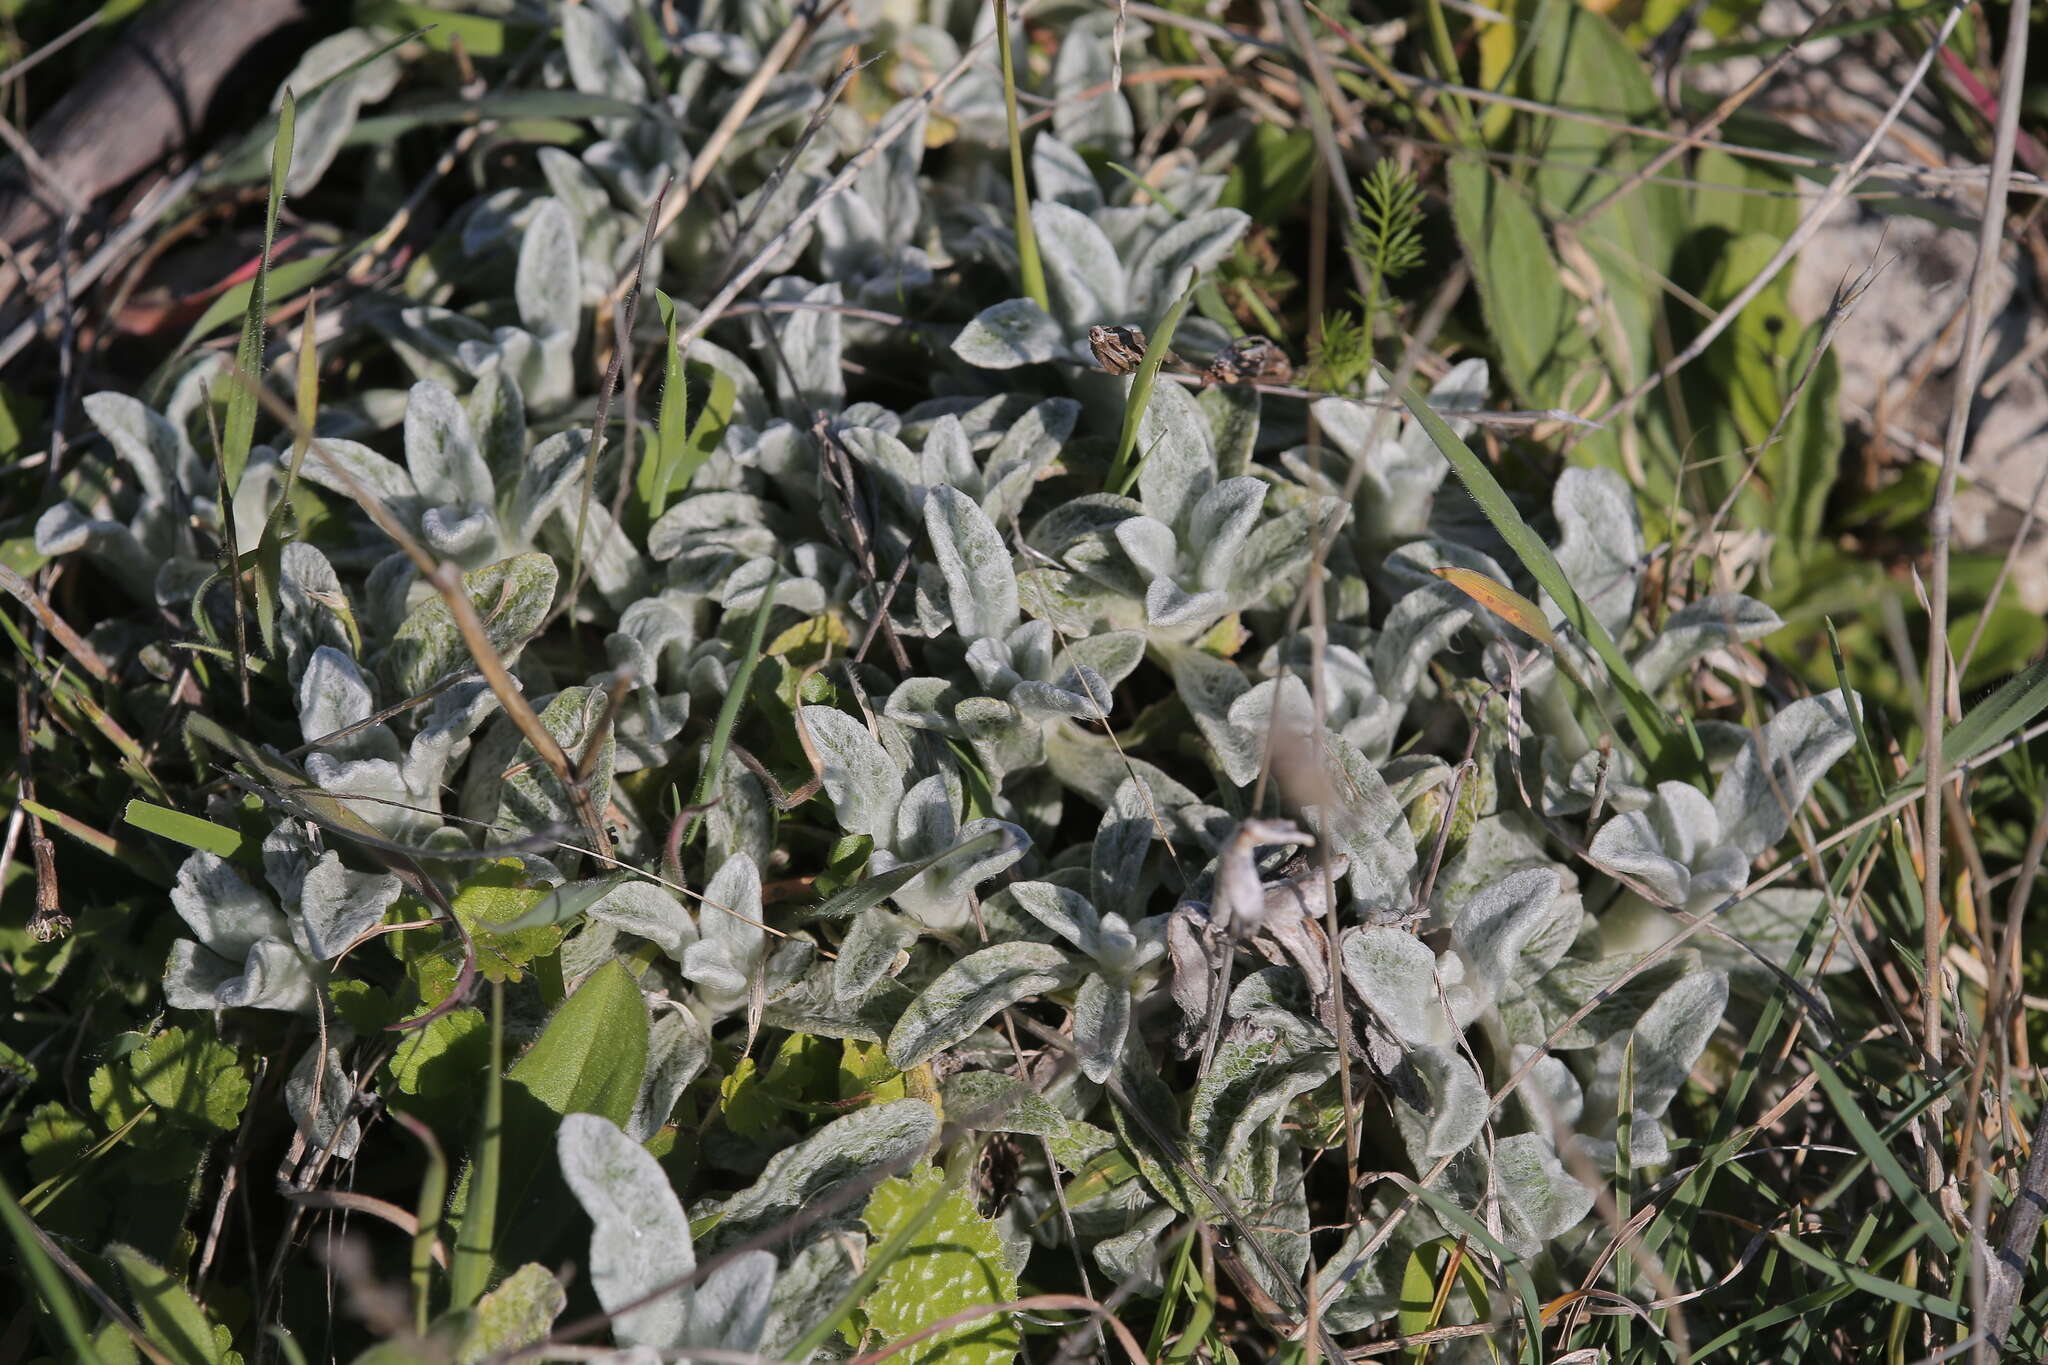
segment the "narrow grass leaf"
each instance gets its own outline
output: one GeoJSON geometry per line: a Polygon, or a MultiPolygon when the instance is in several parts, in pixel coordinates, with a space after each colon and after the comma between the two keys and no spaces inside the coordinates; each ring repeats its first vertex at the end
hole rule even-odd
{"type": "Polygon", "coordinates": [[[1952,1321],[1963,1320],[1956,1306],[1935,1295],[1887,1280],[1820,1252],[1789,1233],[1773,1233],[1773,1242],[1794,1258],[1837,1281],[1914,1310],[1952,1321]]]}
{"type": "MultiPolygon", "coordinates": [[[[773,610],[780,569],[773,571],[762,591],[762,597],[750,627],[747,646],[714,723],[705,764],[693,801],[696,807],[706,807],[723,767],[725,756],[755,671],[761,659],[766,627],[773,610]]],[[[705,820],[701,813],[694,816],[683,841],[684,848],[690,846],[705,820]]]]}
{"type": "MultiPolygon", "coordinates": [[[[1952,768],[1981,754],[2022,729],[2048,707],[2048,659],[2042,659],[2014,677],[1964,715],[1961,721],[1945,733],[1942,747],[1945,763],[1952,768]]],[[[1924,756],[1893,790],[1898,795],[1925,782],[1926,766],[1924,756]]]]}
{"type": "Polygon", "coordinates": [[[1545,622],[1539,609],[1525,597],[1502,585],[1484,573],[1455,566],[1440,566],[1430,571],[1490,612],[1554,652],[1558,651],[1558,641],[1545,622]]]}
{"type": "Polygon", "coordinates": [[[1150,401],[1160,367],[1169,351],[1172,336],[1195,297],[1199,276],[1164,315],[1150,338],[1128,395],[1116,454],[1109,483],[1118,494],[1126,494],[1135,483],[1144,463],[1143,457],[1132,459],[1143,415],[1150,401]]]}
{"type": "Polygon", "coordinates": [[[663,381],[655,434],[655,448],[652,459],[644,459],[637,482],[643,511],[649,525],[659,519],[666,507],[668,495],[675,484],[675,468],[681,460],[686,439],[687,379],[677,336],[677,319],[673,299],[657,288],[655,298],[666,337],[663,381]]]}
{"type": "Polygon", "coordinates": [[[35,1227],[16,1200],[10,1186],[0,1180],[0,1212],[17,1247],[19,1260],[44,1307],[62,1335],[62,1345],[68,1346],[74,1357],[85,1365],[100,1365],[100,1358],[63,1274],[44,1247],[35,1227]]]}
{"type": "Polygon", "coordinates": [[[1808,1057],[1830,1101],[1878,1172],[1945,1254],[1953,1255],[1959,1248],[1958,1240],[1872,1124],[1864,1108],[1870,1097],[1857,1095],[1824,1056],[1809,1050],[1808,1057]]]}
{"type": "Polygon", "coordinates": [[[147,1336],[174,1365],[224,1365],[222,1348],[204,1310],[178,1278],[131,1247],[116,1243],[107,1253],[120,1270],[147,1336]]]}
{"type": "MultiPolygon", "coordinates": [[[[1605,663],[1633,723],[1647,760],[1655,767],[1666,745],[1679,738],[1669,719],[1647,694],[1612,637],[1570,583],[1549,548],[1521,516],[1493,474],[1412,386],[1403,386],[1398,396],[1452,467],[1480,509],[1540,585],[1558,605],[1567,619],[1605,663]]],[[[1696,737],[1692,738],[1694,763],[1705,766],[1696,737]]]]}
{"type": "Polygon", "coordinates": [[[1527,1337],[1522,1346],[1523,1357],[1540,1361],[1543,1320],[1541,1301],[1526,1266],[1479,1221],[1440,1194],[1399,1175],[1388,1175],[1390,1179],[1424,1202],[1441,1221],[1456,1228],[1485,1250],[1514,1282],[1527,1331],[1527,1337]]]}
{"type": "Polygon", "coordinates": [[[284,546],[294,533],[291,499],[310,444],[318,413],[319,371],[317,332],[317,300],[310,297],[302,325],[295,398],[297,425],[291,459],[279,496],[268,514],[257,547],[250,558],[255,582],[254,595],[260,637],[267,655],[276,657],[278,647],[276,623],[282,592],[282,558],[284,546]]]}
{"type": "Polygon", "coordinates": [[[240,832],[202,818],[136,798],[129,801],[123,815],[124,822],[144,831],[223,858],[232,858],[241,850],[244,841],[240,832]]]}
{"type": "Polygon", "coordinates": [[[257,277],[234,285],[218,296],[188,331],[175,354],[180,354],[239,315],[245,319],[257,295],[260,282],[266,308],[318,283],[321,279],[354,257],[358,251],[337,249],[272,266],[267,255],[257,277]]]}
{"type": "Polygon", "coordinates": [[[392,1113],[423,1145],[425,1162],[416,1209],[417,1228],[411,1252],[410,1277],[413,1293],[415,1332],[424,1338],[431,1318],[433,1263],[433,1253],[440,1236],[447,1195],[448,1165],[440,1144],[428,1125],[398,1111],[392,1113]]]}
{"type": "Polygon", "coordinates": [[[264,337],[267,321],[267,285],[279,211],[291,162],[297,102],[290,90],[285,91],[272,150],[271,173],[261,254],[248,297],[242,334],[234,365],[243,382],[236,385],[229,397],[220,454],[229,494],[237,490],[252,444],[258,399],[256,386],[262,381],[264,337]]]}
{"type": "Polygon", "coordinates": [[[1000,56],[1012,181],[1015,228],[1021,277],[1027,296],[1043,310],[1051,312],[1051,301],[1033,222],[1018,113],[1017,88],[1012,47],[1008,0],[989,0],[995,12],[996,38],[1000,56]]]}

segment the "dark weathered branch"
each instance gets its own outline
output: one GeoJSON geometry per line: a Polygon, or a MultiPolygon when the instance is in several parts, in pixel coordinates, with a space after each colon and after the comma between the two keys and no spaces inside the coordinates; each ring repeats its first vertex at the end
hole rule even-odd
{"type": "Polygon", "coordinates": [[[175,151],[191,151],[208,106],[247,51],[285,25],[309,16],[306,0],[173,0],[152,8],[120,34],[97,65],[36,122],[28,140],[59,189],[44,187],[18,160],[11,162],[0,190],[0,237],[15,244],[50,225],[60,196],[87,202],[117,187],[175,151]]]}

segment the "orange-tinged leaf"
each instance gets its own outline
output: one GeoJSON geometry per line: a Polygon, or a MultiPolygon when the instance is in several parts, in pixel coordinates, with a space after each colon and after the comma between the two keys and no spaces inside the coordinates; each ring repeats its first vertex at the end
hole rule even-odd
{"type": "Polygon", "coordinates": [[[1433,568],[1433,573],[1470,598],[1485,609],[1538,642],[1555,651],[1558,647],[1558,642],[1534,603],[1483,573],[1454,566],[1433,568]]]}

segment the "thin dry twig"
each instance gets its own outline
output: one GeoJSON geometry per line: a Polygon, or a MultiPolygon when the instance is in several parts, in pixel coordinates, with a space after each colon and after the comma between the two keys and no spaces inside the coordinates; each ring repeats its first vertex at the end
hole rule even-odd
{"type": "Polygon", "coordinates": [[[609,410],[627,359],[627,347],[644,283],[647,258],[657,236],[657,221],[675,179],[671,172],[657,192],[643,232],[630,285],[620,312],[620,344],[615,347],[598,397],[583,474],[575,536],[573,541],[569,590],[550,618],[565,614],[573,621],[582,584],[584,564],[583,554],[596,473],[607,435],[609,410]]]}
{"type": "MultiPolygon", "coordinates": [[[[670,229],[714,171],[737,132],[757,106],[770,83],[845,0],[824,0],[824,4],[811,6],[781,32],[741,90],[734,97],[715,129],[695,152],[681,190],[665,206],[657,202],[650,235],[656,241],[670,229]]],[[[624,283],[615,288],[610,302],[616,304],[626,291],[624,283]]]]}
{"type": "Polygon", "coordinates": [[[575,766],[558,741],[542,723],[492,643],[463,583],[459,567],[437,561],[403,526],[383,503],[328,452],[324,443],[301,423],[296,412],[280,398],[236,372],[229,372],[231,381],[247,385],[267,411],[324,462],[328,470],[378,528],[406,555],[424,579],[438,590],[482,675],[509,719],[539,754],[569,798],[594,846],[608,853],[612,845],[586,788],[576,779],[575,766]]]}
{"type": "Polygon", "coordinates": [[[937,101],[938,96],[966,73],[993,39],[992,31],[967,47],[958,60],[913,99],[905,102],[859,154],[849,159],[831,181],[752,257],[678,334],[677,346],[684,351],[703,336],[797,235],[806,231],[829,203],[852,186],[862,171],[907,132],[919,113],[937,101]]]}
{"type": "MultiPolygon", "coordinates": [[[[2010,9],[1990,177],[1971,274],[1964,337],[1940,473],[1929,523],[1932,556],[1925,691],[1922,717],[1927,786],[1921,810],[1923,946],[1922,1010],[1923,1048],[1931,1066],[1939,1066],[1944,1054],[1943,987],[1943,945],[1948,926],[1941,889],[1945,760],[1942,741],[1947,714],[1951,657],[1948,630],[1951,543],[1955,492],[1973,405],[1988,348],[1988,318],[2018,130],[2018,117],[2025,84],[2030,0],[2015,0],[2010,9]]],[[[1938,1196],[1948,1179],[1938,1142],[1926,1148],[1925,1172],[1930,1195],[1938,1196]]],[[[1938,1095],[1927,1114],[1932,1131],[1941,1134],[1946,1101],[1938,1095]]],[[[1972,1271],[1980,1271],[1981,1242],[1975,1236],[1968,1238],[1972,1271]]],[[[1982,1273],[1972,1273],[1970,1284],[1982,1285],[1982,1273]]]]}
{"type": "Polygon", "coordinates": [[[1053,1309],[1069,1309],[1087,1312],[1108,1325],[1134,1365],[1146,1365],[1147,1358],[1129,1328],[1102,1303],[1080,1295],[1042,1294],[1006,1302],[974,1306],[944,1317],[875,1351],[857,1357],[852,1365],[876,1365],[942,1333],[997,1314],[1053,1309]]]}
{"type": "MultiPolygon", "coordinates": [[[[1524,1083],[1557,1042],[1628,983],[1666,959],[1732,909],[1808,865],[1818,854],[1849,840],[1863,830],[1889,819],[1921,798],[1919,789],[1898,795],[1871,812],[1848,823],[1755,878],[1740,891],[1692,917],[1673,936],[1648,953],[1614,984],[1595,993],[1558,1025],[1541,1045],[1534,1048],[1489,1098],[1489,1112],[1496,1110],[1524,1083]]],[[[1952,767],[1946,778],[1953,781],[2048,732],[2048,722],[2038,722],[1968,760],[1952,767]]],[[[1363,1265],[1390,1239],[1418,1198],[1412,1192],[1404,1195],[1353,1258],[1353,1265],[1363,1265]]],[[[1420,1177],[1419,1187],[1431,1187],[1448,1168],[1456,1154],[1442,1158],[1420,1177]]]]}

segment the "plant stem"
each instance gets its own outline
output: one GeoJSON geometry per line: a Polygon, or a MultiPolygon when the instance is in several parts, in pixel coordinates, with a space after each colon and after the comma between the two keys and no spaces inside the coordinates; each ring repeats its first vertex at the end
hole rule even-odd
{"type": "Polygon", "coordinates": [[[478,1147],[450,1273],[450,1307],[460,1309],[472,1306],[489,1286],[499,1190],[502,1172],[504,999],[502,983],[493,982],[490,1029],[490,1065],[486,1077],[482,1121],[478,1147]]]}
{"type": "Polygon", "coordinates": [[[1032,219],[1019,122],[1016,85],[1007,0],[991,0],[996,16],[996,36],[1000,52],[1015,211],[1015,228],[1023,286],[1027,296],[1043,310],[1050,312],[1051,304],[1032,219]]]}

